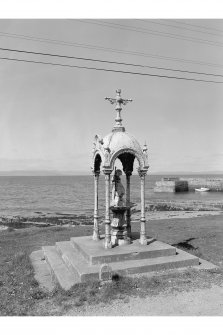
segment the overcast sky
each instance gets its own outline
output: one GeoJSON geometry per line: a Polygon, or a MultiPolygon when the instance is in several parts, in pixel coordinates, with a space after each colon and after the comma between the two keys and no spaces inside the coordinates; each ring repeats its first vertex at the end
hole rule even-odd
{"type": "MultiPolygon", "coordinates": [[[[21,170],[48,170],[86,172],[90,171],[92,143],[95,134],[105,135],[110,132],[114,124],[115,114],[114,107],[103,98],[107,96],[114,97],[116,88],[122,88],[122,97],[134,99],[122,111],[123,123],[127,131],[134,135],[142,146],[147,141],[151,172],[174,171],[200,172],[211,171],[223,171],[223,133],[222,129],[223,119],[223,84],[208,83],[80,69],[28,63],[14,62],[0,59],[0,171],[21,170]]],[[[223,20],[182,20],[178,21],[166,20],[104,20],[100,19],[100,25],[77,20],[64,20],[0,20],[0,47],[121,62],[216,74],[223,74],[223,20]],[[79,44],[83,46],[50,43],[18,38],[22,35],[79,44]],[[1,32],[15,34],[14,38],[1,34],[1,32]],[[108,27],[101,21],[116,24],[108,27]],[[97,50],[95,46],[108,49],[107,51],[97,50]],[[165,36],[157,35],[157,32],[165,33],[165,36]],[[117,52],[118,49],[132,54],[117,52]],[[184,40],[185,36],[191,40],[184,40]]],[[[0,50],[0,57],[7,57],[120,70],[145,73],[219,81],[223,81],[223,77],[217,77],[143,68],[75,60],[69,60],[53,57],[26,55],[0,50]]]]}

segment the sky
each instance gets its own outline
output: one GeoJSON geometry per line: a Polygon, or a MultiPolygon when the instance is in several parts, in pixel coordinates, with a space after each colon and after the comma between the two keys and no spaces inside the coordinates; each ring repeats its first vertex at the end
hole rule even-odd
{"type": "MultiPolygon", "coordinates": [[[[92,148],[94,136],[98,134],[104,137],[112,130],[116,113],[113,106],[103,98],[107,96],[114,97],[116,89],[121,88],[123,97],[134,100],[122,108],[123,124],[128,132],[135,136],[142,146],[146,140],[148,147],[150,173],[175,172],[204,172],[216,171],[223,172],[223,134],[222,130],[223,118],[223,84],[171,79],[156,77],[90,70],[39,64],[16,62],[0,59],[0,171],[25,170],[52,170],[64,173],[90,173],[92,148]]],[[[0,19],[0,47],[14,49],[144,65],[190,71],[223,75],[223,20],[189,20],[164,20],[160,19],[144,20],[105,20],[51,19],[33,20],[0,19]],[[33,38],[42,38],[46,41],[37,40],[33,38]]],[[[0,57],[6,57],[46,62],[111,69],[152,74],[217,81],[223,81],[223,77],[210,76],[171,71],[77,60],[46,56],[26,54],[0,50],[0,57]]]]}

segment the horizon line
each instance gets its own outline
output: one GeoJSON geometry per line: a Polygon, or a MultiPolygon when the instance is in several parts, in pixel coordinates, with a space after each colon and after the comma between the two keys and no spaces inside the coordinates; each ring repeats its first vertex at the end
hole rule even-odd
{"type": "MultiPolygon", "coordinates": [[[[7,171],[3,170],[5,171],[0,171],[0,176],[77,176],[77,175],[81,176],[92,175],[92,173],[87,171],[65,171],[45,170],[13,170],[7,171]]],[[[212,171],[208,170],[210,171],[161,171],[149,172],[148,170],[148,175],[172,175],[177,174],[175,175],[180,175],[207,174],[223,174],[223,171],[214,170],[212,171]]],[[[133,175],[137,175],[136,171],[133,175]]]]}

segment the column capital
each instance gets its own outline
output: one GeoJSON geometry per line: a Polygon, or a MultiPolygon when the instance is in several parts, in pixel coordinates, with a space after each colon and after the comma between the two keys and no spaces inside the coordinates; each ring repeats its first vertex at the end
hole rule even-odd
{"type": "Polygon", "coordinates": [[[98,177],[100,174],[100,170],[98,171],[92,171],[92,174],[96,177],[98,177]]]}
{"type": "Polygon", "coordinates": [[[92,175],[99,175],[100,173],[100,168],[99,170],[95,170],[95,167],[91,167],[92,175]]]}
{"type": "Polygon", "coordinates": [[[106,175],[110,175],[111,174],[113,170],[111,169],[103,169],[103,173],[106,175]]]}
{"type": "Polygon", "coordinates": [[[147,172],[147,170],[142,170],[138,169],[138,173],[140,178],[142,178],[146,176],[147,172]]]}

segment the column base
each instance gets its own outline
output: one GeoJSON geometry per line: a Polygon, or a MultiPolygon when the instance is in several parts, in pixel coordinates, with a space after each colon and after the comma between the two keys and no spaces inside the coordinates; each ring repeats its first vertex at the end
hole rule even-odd
{"type": "Polygon", "coordinates": [[[145,236],[141,236],[139,240],[139,243],[142,245],[147,245],[147,238],[145,236]]]}
{"type": "Polygon", "coordinates": [[[127,234],[128,238],[132,239],[131,238],[131,225],[128,226],[128,224],[126,228],[127,230],[127,234]]]}
{"type": "Polygon", "coordinates": [[[111,239],[110,241],[105,240],[104,245],[105,249],[111,249],[112,247],[111,239]]]}
{"type": "Polygon", "coordinates": [[[92,239],[95,241],[99,241],[100,239],[100,237],[99,232],[95,231],[93,233],[92,239]]]}

